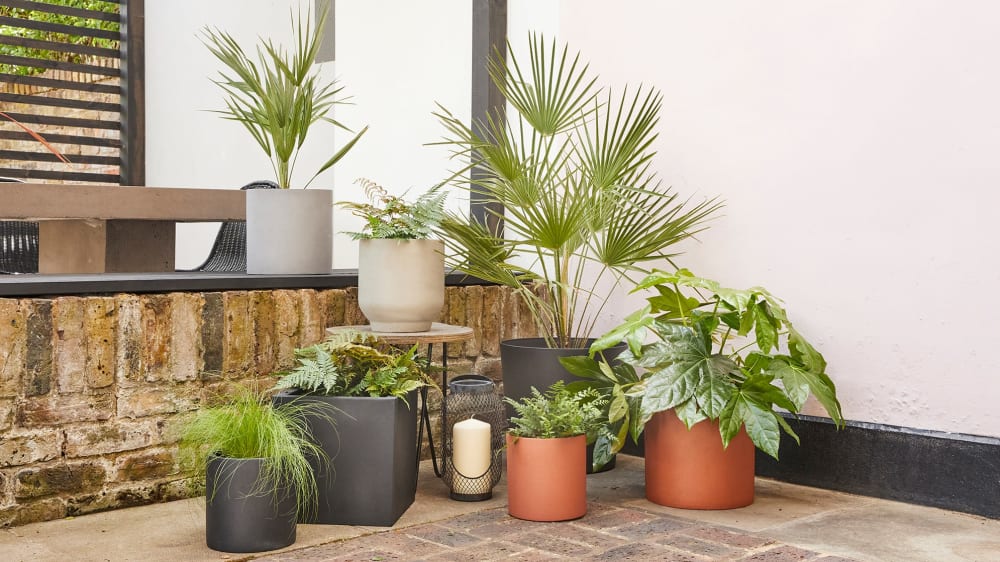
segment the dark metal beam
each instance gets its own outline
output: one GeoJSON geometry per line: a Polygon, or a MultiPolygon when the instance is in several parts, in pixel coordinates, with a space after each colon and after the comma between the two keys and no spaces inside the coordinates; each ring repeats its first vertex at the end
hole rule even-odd
{"type": "Polygon", "coordinates": [[[123,185],[140,186],[146,185],[145,167],[145,69],[144,0],[124,0],[122,4],[121,27],[122,38],[120,42],[121,46],[122,93],[121,98],[121,125],[120,134],[122,145],[119,183],[123,185]]]}
{"type": "MultiPolygon", "coordinates": [[[[495,119],[503,117],[505,110],[506,100],[491,80],[488,71],[488,61],[491,56],[506,58],[507,9],[507,0],[473,0],[472,42],[471,109],[472,130],[478,134],[484,134],[480,126],[487,121],[487,116],[491,116],[495,119]]],[[[488,195],[473,189],[470,199],[470,212],[472,219],[485,224],[494,232],[498,234],[502,233],[503,223],[501,216],[503,212],[502,206],[489,200],[488,195]]],[[[484,177],[484,171],[474,167],[471,171],[471,178],[473,182],[484,177]]]]}

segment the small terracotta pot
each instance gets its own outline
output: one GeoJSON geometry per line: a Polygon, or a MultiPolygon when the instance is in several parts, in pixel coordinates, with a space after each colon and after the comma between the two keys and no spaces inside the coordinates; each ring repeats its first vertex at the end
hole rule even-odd
{"type": "Polygon", "coordinates": [[[508,511],[512,517],[533,521],[562,521],[580,518],[586,514],[586,439],[584,435],[574,437],[546,439],[517,437],[508,434],[506,438],[507,446],[507,465],[508,511]]]}
{"type": "Polygon", "coordinates": [[[723,449],[718,422],[706,420],[696,424],[689,430],[671,410],[655,414],[645,426],[645,468],[646,496],[649,501],[665,506],[688,509],[731,509],[750,505],[754,498],[754,469],[755,448],[744,428],[731,440],[728,448],[723,449]]]}

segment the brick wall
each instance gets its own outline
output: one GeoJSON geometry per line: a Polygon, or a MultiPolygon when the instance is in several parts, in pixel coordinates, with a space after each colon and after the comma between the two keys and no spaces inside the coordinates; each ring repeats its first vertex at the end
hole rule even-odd
{"type": "MultiPolygon", "coordinates": [[[[197,408],[208,397],[224,390],[234,383],[291,366],[294,349],[320,341],[327,326],[366,323],[357,305],[356,289],[247,291],[13,299],[0,299],[0,525],[8,526],[186,497],[196,494],[191,477],[179,466],[175,434],[179,415],[197,408]]],[[[499,380],[499,342],[503,339],[536,335],[527,310],[508,289],[492,286],[449,287],[441,321],[473,327],[476,336],[466,344],[449,346],[449,373],[456,375],[474,370],[499,380]]]]}

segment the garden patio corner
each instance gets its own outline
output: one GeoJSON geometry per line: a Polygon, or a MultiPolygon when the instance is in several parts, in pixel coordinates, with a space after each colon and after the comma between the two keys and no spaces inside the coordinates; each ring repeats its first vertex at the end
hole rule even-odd
{"type": "Polygon", "coordinates": [[[1000,279],[996,150],[1000,119],[995,5],[883,0],[856,6],[573,0],[370,2],[357,0],[0,0],[0,560],[857,560],[1000,560],[1000,385],[990,347],[1000,306],[989,296],[1000,279]]]}

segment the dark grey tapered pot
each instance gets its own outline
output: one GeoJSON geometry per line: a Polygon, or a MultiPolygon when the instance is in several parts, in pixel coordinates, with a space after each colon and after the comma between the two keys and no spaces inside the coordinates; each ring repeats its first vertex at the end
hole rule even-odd
{"type": "Polygon", "coordinates": [[[334,420],[334,426],[321,417],[309,417],[310,428],[316,441],[331,459],[329,470],[312,460],[319,490],[319,508],[316,523],[379,526],[392,526],[412,503],[415,497],[417,478],[417,454],[416,431],[417,415],[416,390],[408,394],[406,401],[394,398],[347,397],[302,395],[286,391],[274,396],[275,405],[294,400],[304,404],[319,402],[327,406],[324,410],[334,420]]]}
{"type": "Polygon", "coordinates": [[[206,471],[206,542],[208,547],[214,550],[235,553],[261,552],[282,548],[294,544],[296,537],[297,502],[294,491],[287,488],[279,489],[276,495],[267,486],[261,487],[259,481],[263,459],[238,459],[220,456],[211,456],[208,461],[206,471]]]}
{"type": "MultiPolygon", "coordinates": [[[[531,386],[544,393],[550,386],[561,380],[566,383],[581,379],[565,370],[558,358],[586,355],[594,339],[587,339],[583,348],[548,348],[543,338],[523,338],[503,341],[500,345],[504,396],[517,400],[531,396],[531,386]]],[[[612,360],[626,348],[625,343],[603,352],[606,359],[612,360]]],[[[587,446],[587,473],[593,473],[593,446],[587,446]]],[[[615,467],[615,456],[612,459],[597,472],[604,472],[615,467]]],[[[514,415],[513,407],[506,405],[508,418],[514,415]]]]}

